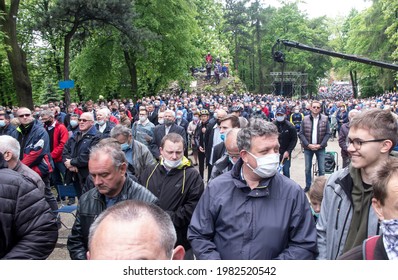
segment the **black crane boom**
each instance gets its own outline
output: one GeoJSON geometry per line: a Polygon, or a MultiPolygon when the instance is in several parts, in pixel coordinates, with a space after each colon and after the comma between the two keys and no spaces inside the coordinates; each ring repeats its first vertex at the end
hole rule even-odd
{"type": "Polygon", "coordinates": [[[397,71],[398,71],[398,65],[369,59],[356,56],[357,55],[352,55],[340,53],[332,51],[330,51],[315,47],[311,47],[300,43],[288,40],[282,40],[278,39],[277,44],[281,43],[286,46],[303,50],[331,56],[339,58],[357,62],[380,67],[390,69],[397,71]]]}

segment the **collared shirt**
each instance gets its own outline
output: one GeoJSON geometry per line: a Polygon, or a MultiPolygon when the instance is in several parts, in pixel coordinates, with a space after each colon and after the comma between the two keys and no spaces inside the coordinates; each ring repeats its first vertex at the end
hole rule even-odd
{"type": "Polygon", "coordinates": [[[106,123],[105,121],[103,125],[99,125],[99,130],[98,128],[99,132],[103,133],[106,127],[106,123]]]}

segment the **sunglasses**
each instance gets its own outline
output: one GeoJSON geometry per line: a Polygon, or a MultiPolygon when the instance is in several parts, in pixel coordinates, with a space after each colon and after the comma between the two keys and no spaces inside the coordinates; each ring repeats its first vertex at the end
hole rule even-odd
{"type": "Polygon", "coordinates": [[[79,122],[84,122],[84,123],[88,121],[89,121],[91,120],[83,119],[78,119],[79,122]]]}
{"type": "Polygon", "coordinates": [[[18,116],[20,118],[27,117],[31,116],[31,114],[22,114],[18,116]]]}

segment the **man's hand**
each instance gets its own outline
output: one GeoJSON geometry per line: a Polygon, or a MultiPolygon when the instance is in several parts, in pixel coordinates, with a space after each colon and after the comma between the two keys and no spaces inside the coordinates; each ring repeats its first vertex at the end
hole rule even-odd
{"type": "Polygon", "coordinates": [[[289,152],[287,151],[285,151],[283,155],[283,158],[281,159],[289,159],[289,152]]]}
{"type": "Polygon", "coordinates": [[[67,159],[64,163],[65,167],[69,169],[73,166],[70,164],[71,159],[67,159]]]}
{"type": "Polygon", "coordinates": [[[199,148],[200,152],[204,153],[205,151],[205,149],[204,148],[200,146],[199,148]]]}

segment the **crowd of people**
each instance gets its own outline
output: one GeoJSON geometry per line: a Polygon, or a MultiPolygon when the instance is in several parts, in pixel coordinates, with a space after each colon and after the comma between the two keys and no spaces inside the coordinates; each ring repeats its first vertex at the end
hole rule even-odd
{"type": "Polygon", "coordinates": [[[388,259],[397,259],[397,232],[398,214],[392,205],[397,201],[396,185],[390,183],[398,171],[393,163],[387,173],[380,174],[385,162],[394,161],[398,137],[397,118],[397,93],[388,93],[373,98],[336,100],[332,99],[296,100],[280,96],[247,93],[239,94],[196,94],[183,93],[144,97],[137,100],[123,99],[87,101],[66,105],[61,101],[38,105],[33,108],[10,106],[0,106],[0,200],[11,199],[12,203],[0,204],[1,222],[10,226],[2,227],[2,235],[8,237],[6,246],[0,247],[0,257],[6,259],[45,259],[54,250],[60,225],[59,216],[53,211],[58,208],[57,201],[68,199],[68,205],[77,204],[77,213],[67,244],[71,259],[195,259],[347,259],[358,256],[357,247],[374,235],[381,235],[378,255],[388,259]],[[325,150],[334,133],[338,138],[344,160],[344,167],[325,178],[325,150]],[[299,141],[305,160],[305,186],[300,186],[290,178],[290,168],[303,168],[294,164],[291,154],[299,141]],[[61,184],[75,188],[76,197],[58,197],[54,187],[61,184]],[[319,178],[312,174],[312,159],[315,154],[319,178]],[[161,230],[148,232],[147,223],[155,225],[161,230]],[[27,192],[32,201],[19,202],[27,192]],[[38,224],[34,227],[25,225],[26,221],[38,224]]]}

